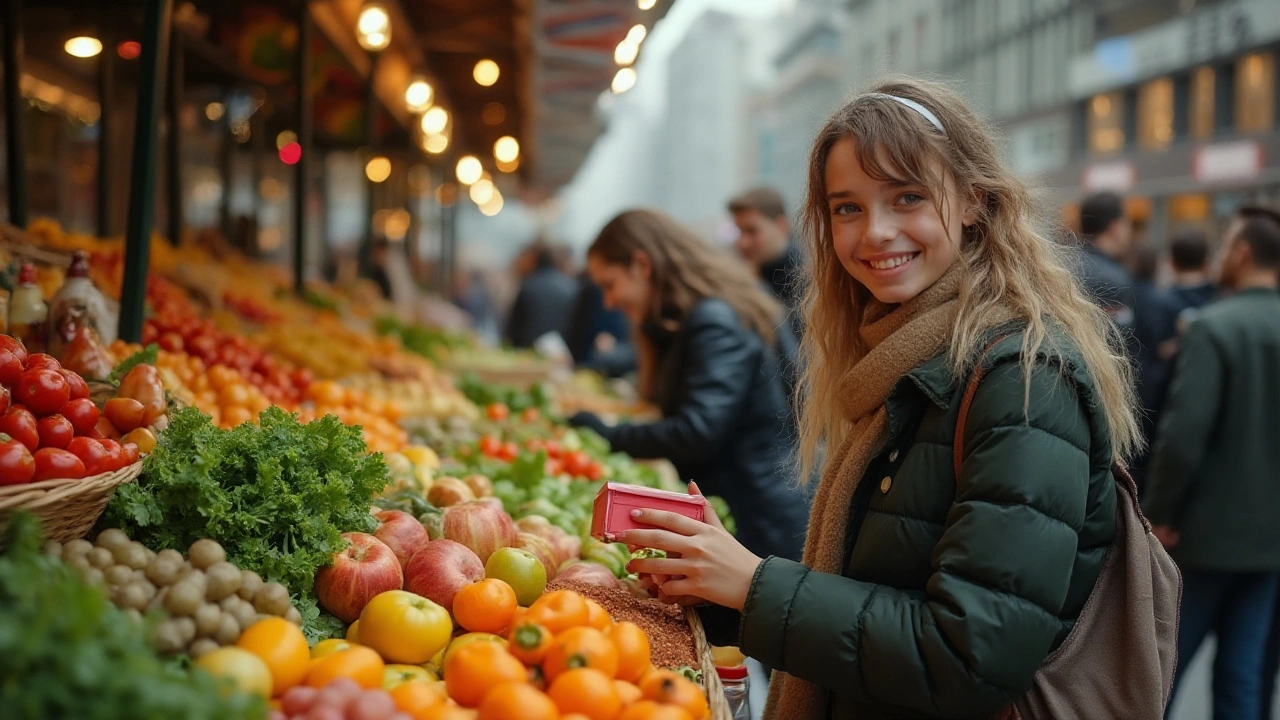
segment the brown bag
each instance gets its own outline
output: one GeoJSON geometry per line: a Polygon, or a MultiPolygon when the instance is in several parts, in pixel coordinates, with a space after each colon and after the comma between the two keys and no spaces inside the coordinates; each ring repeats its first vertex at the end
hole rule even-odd
{"type": "MultiPolygon", "coordinates": [[[[1112,467],[1118,491],[1116,537],[1105,558],[1100,575],[1067,639],[1041,665],[1027,694],[996,715],[996,720],[1162,720],[1170,696],[1176,665],[1182,582],[1180,570],[1155,537],[1141,511],[1135,483],[1123,465],[1112,467]]],[[[957,481],[962,467],[964,425],[974,396],[985,372],[980,361],[963,395],[953,442],[953,465],[957,481]]]]}

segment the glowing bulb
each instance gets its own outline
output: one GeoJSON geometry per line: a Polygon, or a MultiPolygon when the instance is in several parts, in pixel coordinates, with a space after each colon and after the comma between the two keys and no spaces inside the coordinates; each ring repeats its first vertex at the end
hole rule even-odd
{"type": "Polygon", "coordinates": [[[419,78],[414,80],[407,88],[405,94],[405,98],[406,104],[411,111],[418,112],[426,110],[431,104],[433,100],[433,87],[423,79],[419,78]]]}
{"type": "Polygon", "coordinates": [[[471,185],[469,192],[470,198],[478,205],[482,206],[488,203],[493,199],[496,189],[492,181],[483,177],[471,185]]]}
{"type": "Polygon", "coordinates": [[[476,63],[473,72],[473,76],[476,82],[480,85],[486,87],[494,85],[500,77],[500,69],[497,63],[490,59],[483,59],[476,63]]]}
{"type": "Polygon", "coordinates": [[[637,79],[636,71],[630,67],[625,67],[618,70],[611,84],[611,89],[614,94],[622,94],[630,90],[635,86],[637,79]]]}
{"type": "Polygon", "coordinates": [[[465,185],[470,185],[480,180],[483,174],[483,167],[479,159],[471,155],[467,155],[459,159],[456,166],[456,175],[459,182],[465,185]]]}
{"type": "Polygon", "coordinates": [[[205,114],[208,120],[213,121],[219,121],[225,114],[225,107],[222,103],[212,102],[207,105],[205,109],[205,114]]]}
{"type": "Polygon", "coordinates": [[[642,24],[635,24],[628,32],[625,41],[629,42],[638,46],[645,38],[647,34],[647,28],[642,24]]]}
{"type": "Polygon", "coordinates": [[[520,150],[519,143],[516,138],[509,136],[504,136],[496,141],[494,147],[494,156],[497,161],[501,163],[510,163],[518,158],[520,150]]]}
{"type": "Polygon", "coordinates": [[[386,48],[390,43],[391,28],[389,15],[383,7],[377,4],[368,4],[361,11],[357,23],[357,34],[360,45],[367,51],[380,51],[386,48]]]}
{"type": "Polygon", "coordinates": [[[488,217],[496,216],[502,210],[504,203],[502,196],[495,190],[492,198],[486,203],[479,207],[481,213],[488,217]]]}
{"type": "Polygon", "coordinates": [[[637,5],[639,10],[648,10],[653,8],[656,4],[656,0],[638,0],[637,5]]]}
{"type": "Polygon", "coordinates": [[[387,180],[390,176],[392,167],[391,162],[388,158],[381,156],[370,159],[365,168],[366,176],[372,183],[381,183],[387,180]]]}
{"type": "Polygon", "coordinates": [[[297,142],[297,135],[292,131],[286,130],[279,133],[276,139],[277,150],[281,149],[285,146],[297,142]]]}
{"type": "Polygon", "coordinates": [[[426,111],[422,118],[420,123],[422,131],[427,135],[436,135],[442,133],[448,125],[449,119],[449,113],[443,108],[439,106],[433,106],[426,111]]]}
{"type": "Polygon", "coordinates": [[[443,153],[448,147],[449,143],[448,137],[444,135],[436,134],[427,136],[424,142],[424,148],[428,153],[435,154],[443,153]]]}
{"type": "Polygon", "coordinates": [[[638,56],[639,46],[625,39],[618,44],[615,50],[614,57],[615,63],[620,66],[628,66],[634,63],[638,56]]]}
{"type": "Polygon", "coordinates": [[[84,36],[79,36],[67,40],[64,46],[65,51],[70,55],[79,58],[90,58],[96,56],[101,53],[103,47],[101,41],[96,38],[84,36]]]}

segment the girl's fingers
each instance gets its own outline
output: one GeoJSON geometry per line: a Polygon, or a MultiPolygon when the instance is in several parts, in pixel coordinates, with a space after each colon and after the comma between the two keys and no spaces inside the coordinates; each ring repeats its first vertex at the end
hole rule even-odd
{"type": "Polygon", "coordinates": [[[619,534],[618,539],[626,544],[646,548],[660,550],[670,553],[687,551],[691,545],[689,538],[683,535],[661,530],[630,530],[619,534]]]}
{"type": "Polygon", "coordinates": [[[659,590],[660,595],[673,598],[684,597],[692,598],[695,602],[704,600],[694,582],[686,578],[670,580],[660,585],[659,590]]]}
{"type": "Polygon", "coordinates": [[[627,569],[637,574],[646,573],[656,576],[665,575],[682,575],[688,573],[688,561],[680,559],[664,558],[650,558],[648,559],[636,559],[627,564],[627,569]]]}
{"type": "MultiPolygon", "coordinates": [[[[704,521],[713,527],[720,530],[724,530],[723,525],[714,507],[708,502],[704,516],[704,521]]],[[[698,486],[696,482],[690,482],[688,490],[689,494],[705,497],[698,486]]]]}
{"type": "MultiPolygon", "coordinates": [[[[654,526],[687,536],[695,535],[705,526],[701,523],[679,514],[665,511],[641,509],[632,511],[632,519],[641,524],[654,526]]],[[[628,537],[633,533],[628,532],[628,537]]]]}

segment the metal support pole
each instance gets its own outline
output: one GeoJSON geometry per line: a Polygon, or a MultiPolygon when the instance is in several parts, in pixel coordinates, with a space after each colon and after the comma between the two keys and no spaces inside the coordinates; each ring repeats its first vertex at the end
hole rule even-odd
{"type": "MultiPolygon", "coordinates": [[[[370,52],[370,72],[366,85],[364,132],[365,145],[368,149],[370,160],[377,155],[377,135],[376,131],[377,115],[377,99],[375,81],[379,56],[378,52],[370,52]]],[[[376,212],[376,196],[377,184],[366,178],[366,231],[364,241],[359,252],[359,269],[361,277],[368,277],[372,269],[372,260],[374,240],[374,216],[376,212]]]]}
{"type": "Polygon", "coordinates": [[[11,224],[22,228],[26,228],[28,217],[28,193],[25,157],[26,150],[25,111],[21,95],[20,83],[24,53],[24,35],[22,25],[22,0],[4,0],[3,29],[4,105],[7,151],[6,155],[8,188],[9,217],[11,224]]]}
{"type": "Polygon", "coordinates": [[[266,135],[267,129],[264,109],[260,107],[250,118],[250,143],[252,178],[251,182],[250,237],[245,239],[247,252],[255,256],[260,252],[262,195],[261,190],[265,176],[263,159],[268,141],[266,135]]]}
{"type": "Polygon", "coordinates": [[[302,151],[295,167],[293,261],[294,289],[297,294],[303,293],[305,278],[305,261],[307,233],[307,204],[309,185],[309,158],[312,148],[313,95],[310,89],[312,25],[309,13],[309,3],[304,0],[300,5],[297,60],[298,118],[297,141],[302,151]]]}
{"type": "MultiPolygon", "coordinates": [[[[219,152],[219,169],[222,180],[222,193],[219,210],[220,214],[220,223],[224,239],[234,245],[235,240],[234,236],[235,230],[232,219],[231,210],[232,189],[234,184],[234,159],[236,142],[230,131],[229,114],[226,114],[218,126],[221,137],[219,152]]],[[[225,107],[229,105],[229,96],[223,100],[225,107]]]]}
{"type": "MultiPolygon", "coordinates": [[[[105,48],[99,57],[98,90],[100,110],[98,125],[98,158],[96,198],[97,204],[97,232],[99,237],[104,239],[110,237],[113,231],[111,220],[111,203],[113,183],[113,167],[112,136],[115,126],[113,117],[115,88],[114,53],[105,48]]],[[[104,37],[104,45],[110,46],[110,35],[104,37]]]]}
{"type": "Polygon", "coordinates": [[[168,62],[168,89],[166,94],[167,124],[167,216],[168,241],[174,246],[181,245],[183,226],[183,184],[180,118],[184,89],[184,56],[181,32],[177,27],[171,27],[170,31],[170,42],[168,62]]]}
{"type": "Polygon", "coordinates": [[[127,342],[139,342],[142,331],[149,260],[150,241],[155,200],[156,168],[158,157],[158,130],[163,70],[167,55],[173,0],[145,0],[143,31],[141,36],[142,52],[140,59],[136,117],[121,307],[119,323],[119,337],[127,342]]]}

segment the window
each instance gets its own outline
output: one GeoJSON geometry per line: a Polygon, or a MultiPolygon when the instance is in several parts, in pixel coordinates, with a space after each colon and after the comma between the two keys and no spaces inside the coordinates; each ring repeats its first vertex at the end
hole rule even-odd
{"type": "Polygon", "coordinates": [[[1173,140],[1173,97],[1174,93],[1172,80],[1168,78],[1161,78],[1144,84],[1139,90],[1138,97],[1137,138],[1139,146],[1145,149],[1163,149],[1173,140]]]}
{"type": "Polygon", "coordinates": [[[1275,125],[1275,56],[1269,53],[1255,53],[1241,58],[1236,69],[1235,110],[1237,130],[1242,133],[1258,133],[1270,130],[1275,125]]]}
{"type": "Polygon", "coordinates": [[[1212,67],[1200,67],[1193,72],[1190,79],[1189,96],[1190,106],[1188,116],[1190,138],[1197,140],[1205,140],[1211,138],[1214,132],[1215,96],[1216,73],[1212,67]]]}
{"type": "Polygon", "coordinates": [[[1123,127],[1123,95],[1119,91],[1095,96],[1088,102],[1087,112],[1088,144],[1090,151],[1096,154],[1106,154],[1122,149],[1125,141],[1123,127]]]}

